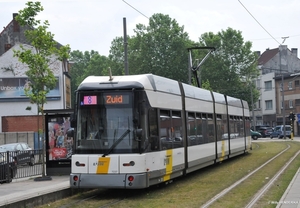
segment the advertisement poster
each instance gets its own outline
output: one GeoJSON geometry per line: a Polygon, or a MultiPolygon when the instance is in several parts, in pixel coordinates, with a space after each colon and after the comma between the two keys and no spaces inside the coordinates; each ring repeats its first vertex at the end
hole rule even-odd
{"type": "Polygon", "coordinates": [[[73,143],[73,138],[67,136],[67,131],[69,130],[70,126],[70,117],[55,117],[57,118],[52,118],[48,120],[48,139],[49,145],[48,154],[49,161],[71,159],[73,143]]]}
{"type": "MultiPolygon", "coordinates": [[[[21,98],[27,98],[24,91],[26,89],[30,89],[29,85],[30,81],[25,77],[21,77],[17,78],[16,77],[12,78],[0,78],[0,102],[2,99],[21,98]]],[[[52,90],[47,94],[47,98],[55,98],[60,97],[59,86],[59,81],[57,77],[57,82],[55,88],[52,90]]]]}

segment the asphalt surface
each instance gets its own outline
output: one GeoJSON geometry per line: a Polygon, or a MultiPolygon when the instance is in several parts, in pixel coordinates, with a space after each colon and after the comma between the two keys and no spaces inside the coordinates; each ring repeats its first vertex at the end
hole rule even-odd
{"type": "MultiPolygon", "coordinates": [[[[71,189],[69,183],[69,175],[65,175],[63,176],[56,176],[46,177],[38,176],[34,178],[15,179],[10,183],[5,183],[0,185],[0,207],[10,208],[35,207],[61,199],[70,196],[76,192],[76,190],[71,189]],[[37,177],[40,180],[36,180],[37,177]]],[[[272,201],[268,203],[272,204],[276,204],[278,208],[300,208],[300,167],[292,181],[280,200],[281,201],[272,201]]],[[[270,141],[270,138],[260,138],[253,142],[263,142],[270,141]]],[[[291,139],[272,139],[272,141],[281,141],[283,142],[291,139]]],[[[294,141],[300,141],[300,137],[294,137],[294,141]]]]}

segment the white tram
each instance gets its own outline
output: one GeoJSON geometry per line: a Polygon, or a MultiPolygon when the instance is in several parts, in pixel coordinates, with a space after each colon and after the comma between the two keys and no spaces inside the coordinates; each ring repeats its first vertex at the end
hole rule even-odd
{"type": "Polygon", "coordinates": [[[75,149],[72,159],[70,182],[71,188],[103,188],[140,189],[171,180],[175,178],[223,160],[248,152],[251,146],[249,111],[247,102],[231,97],[192,86],[173,80],[150,74],[139,75],[117,76],[113,77],[105,76],[89,76],[81,83],[76,92],[76,104],[72,125],[75,129],[74,133],[75,149]]]}

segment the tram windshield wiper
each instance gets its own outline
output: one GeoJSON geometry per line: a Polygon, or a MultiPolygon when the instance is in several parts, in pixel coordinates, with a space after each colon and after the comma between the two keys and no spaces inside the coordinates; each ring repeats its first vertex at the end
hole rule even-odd
{"type": "Polygon", "coordinates": [[[122,134],[124,135],[120,135],[122,136],[115,142],[113,144],[107,152],[102,155],[102,157],[104,157],[109,154],[110,154],[113,149],[130,133],[130,129],[128,129],[122,134]]]}

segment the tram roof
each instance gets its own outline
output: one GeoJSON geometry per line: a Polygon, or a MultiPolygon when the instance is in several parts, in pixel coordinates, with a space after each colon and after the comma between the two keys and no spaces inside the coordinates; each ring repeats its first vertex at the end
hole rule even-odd
{"type": "Polygon", "coordinates": [[[83,81],[79,86],[77,90],[81,90],[112,89],[133,89],[131,88],[151,90],[165,92],[179,95],[180,93],[178,82],[170,79],[155,75],[151,74],[141,74],[139,75],[133,75],[113,76],[111,79],[110,76],[89,76],[83,80],[83,81]]]}
{"type": "MultiPolygon", "coordinates": [[[[82,90],[121,89],[133,89],[131,88],[150,90],[163,92],[180,95],[180,89],[177,81],[167,78],[151,74],[141,74],[137,75],[132,75],[112,76],[112,78],[109,76],[89,76],[82,81],[77,90],[81,91],[82,90]]],[[[183,87],[184,91],[186,97],[194,98],[209,101],[213,101],[212,94],[213,94],[216,103],[226,103],[224,95],[216,92],[212,92],[212,93],[208,90],[200,88],[183,83],[183,87]]],[[[226,96],[228,104],[232,106],[243,107],[240,99],[235,98],[228,96],[226,96]]],[[[244,107],[248,108],[248,103],[242,100],[244,107]]]]}

